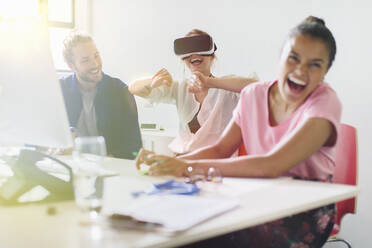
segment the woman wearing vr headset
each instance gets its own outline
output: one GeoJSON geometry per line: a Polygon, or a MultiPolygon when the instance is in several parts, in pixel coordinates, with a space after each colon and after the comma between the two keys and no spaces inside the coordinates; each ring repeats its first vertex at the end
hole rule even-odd
{"type": "MultiPolygon", "coordinates": [[[[224,176],[241,177],[265,177],[272,178],[282,176],[327,182],[331,181],[335,165],[335,146],[339,129],[341,113],[341,104],[334,90],[323,81],[335,57],[336,51],[336,43],[332,34],[322,19],[311,16],[290,31],[282,49],[279,64],[279,75],[276,81],[250,85],[242,91],[240,100],[233,114],[233,118],[217,143],[177,158],[155,155],[142,150],[137,159],[137,166],[142,163],[150,165],[149,174],[154,175],[169,175],[182,176],[187,168],[200,168],[206,171],[212,166],[219,169],[224,176]],[[248,155],[231,158],[229,157],[243,143],[248,155]]],[[[332,229],[335,215],[335,205],[326,206],[236,232],[192,245],[189,247],[279,247],[283,248],[298,247],[321,247],[326,241],[332,229]]]]}
{"type": "Polygon", "coordinates": [[[239,99],[239,92],[247,85],[258,80],[257,76],[248,78],[231,76],[218,78],[213,76],[211,72],[211,68],[215,58],[215,52],[217,48],[212,39],[206,32],[196,29],[188,33],[185,37],[175,40],[174,45],[174,51],[183,61],[192,74],[192,77],[184,80],[180,83],[173,80],[170,74],[166,69],[162,69],[155,74],[152,78],[137,80],[130,84],[129,89],[132,94],[148,99],[152,103],[157,102],[176,104],[179,120],[179,135],[170,143],[169,148],[176,154],[183,154],[216,142],[219,136],[225,128],[232,117],[232,113],[239,99]]]}

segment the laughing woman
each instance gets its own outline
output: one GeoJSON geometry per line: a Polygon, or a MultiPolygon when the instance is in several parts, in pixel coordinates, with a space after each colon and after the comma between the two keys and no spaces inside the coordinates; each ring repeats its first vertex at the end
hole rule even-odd
{"type": "MultiPolygon", "coordinates": [[[[153,175],[171,174],[180,177],[188,166],[206,170],[211,166],[219,168],[224,176],[265,177],[270,178],[282,176],[327,182],[331,181],[335,165],[334,155],[341,113],[341,104],[334,90],[323,81],[335,57],[336,45],[334,38],[322,19],[310,17],[291,30],[282,49],[279,65],[278,79],[271,82],[249,85],[242,91],[240,100],[234,112],[232,120],[216,144],[177,158],[153,155],[137,158],[137,164],[144,162],[151,165],[149,172],[153,175]],[[243,143],[248,155],[232,158],[228,157],[243,143]]],[[[327,239],[332,229],[335,211],[333,204],[327,206],[209,240],[194,244],[197,247],[276,247],[282,248],[299,247],[321,247],[327,239]]]]}
{"type": "Polygon", "coordinates": [[[215,143],[231,119],[233,111],[239,99],[239,92],[248,84],[259,80],[255,76],[247,78],[231,76],[218,78],[213,76],[211,72],[211,68],[215,58],[215,52],[217,48],[212,39],[206,32],[197,29],[193,29],[186,36],[175,41],[175,53],[180,57],[192,74],[192,78],[186,79],[180,83],[173,80],[170,74],[166,69],[162,69],[155,74],[152,78],[137,80],[130,84],[129,89],[131,93],[147,99],[151,102],[160,103],[158,102],[176,104],[179,120],[179,135],[170,143],[169,148],[176,154],[182,154],[193,151],[201,147],[215,143]]]}

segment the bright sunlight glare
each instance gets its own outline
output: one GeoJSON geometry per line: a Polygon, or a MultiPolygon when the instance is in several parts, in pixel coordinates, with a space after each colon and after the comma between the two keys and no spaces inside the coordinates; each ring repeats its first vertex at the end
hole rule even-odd
{"type": "Polygon", "coordinates": [[[12,18],[31,17],[37,17],[39,14],[39,1],[37,0],[0,0],[0,17],[5,19],[8,18],[12,18]]]}

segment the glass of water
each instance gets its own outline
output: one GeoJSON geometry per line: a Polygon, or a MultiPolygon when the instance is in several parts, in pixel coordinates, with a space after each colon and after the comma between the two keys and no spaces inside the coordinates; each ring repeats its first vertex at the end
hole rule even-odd
{"type": "Polygon", "coordinates": [[[83,211],[89,213],[90,219],[91,221],[98,218],[102,206],[103,196],[103,177],[100,173],[99,167],[101,166],[106,155],[106,147],[104,137],[100,136],[92,136],[88,137],[77,137],[75,140],[73,156],[76,166],[74,169],[74,181],[73,179],[75,197],[75,201],[78,207],[83,211]]]}
{"type": "Polygon", "coordinates": [[[102,163],[103,159],[107,154],[105,140],[103,136],[89,136],[85,137],[79,137],[75,138],[73,155],[74,159],[80,161],[88,163],[91,162],[97,164],[102,163]]]}
{"type": "Polygon", "coordinates": [[[208,169],[207,176],[207,181],[214,183],[222,183],[223,179],[223,177],[220,171],[217,167],[211,167],[208,169]]]}

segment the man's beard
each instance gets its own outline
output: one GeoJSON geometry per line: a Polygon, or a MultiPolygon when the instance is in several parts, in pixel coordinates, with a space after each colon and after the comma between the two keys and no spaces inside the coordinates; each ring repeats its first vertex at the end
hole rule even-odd
{"type": "Polygon", "coordinates": [[[81,80],[87,83],[93,84],[97,84],[102,78],[102,72],[100,72],[100,76],[98,80],[94,79],[96,78],[92,79],[88,74],[89,73],[82,74],[78,74],[78,76],[80,79],[81,80]]]}

